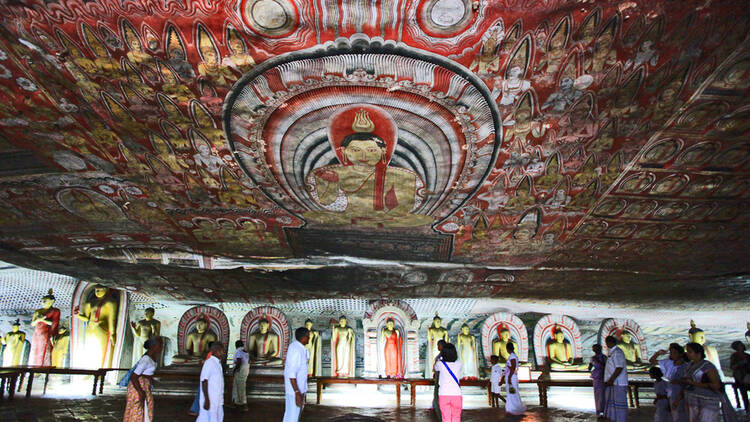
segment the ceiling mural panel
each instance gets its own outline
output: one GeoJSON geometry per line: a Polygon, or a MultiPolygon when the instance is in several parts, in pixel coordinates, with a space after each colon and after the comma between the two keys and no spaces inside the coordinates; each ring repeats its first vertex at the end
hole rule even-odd
{"type": "Polygon", "coordinates": [[[747,272],[750,189],[750,43],[746,42],[750,21],[741,4],[688,1],[668,7],[657,1],[611,2],[420,0],[339,2],[328,0],[133,1],[27,0],[0,4],[0,258],[82,277],[93,277],[92,269],[116,266],[124,276],[100,280],[179,300],[249,301],[262,298],[325,298],[341,294],[340,281],[309,278],[299,269],[348,268],[355,296],[455,294],[460,297],[505,295],[508,276],[515,280],[513,294],[542,296],[572,282],[564,275],[549,278],[547,271],[583,271],[581,278],[600,280],[591,270],[619,278],[662,279],[670,275],[711,278],[747,272]],[[371,273],[372,260],[439,263],[448,267],[434,280],[371,273]],[[471,273],[470,282],[449,272],[458,269],[471,273]]]}

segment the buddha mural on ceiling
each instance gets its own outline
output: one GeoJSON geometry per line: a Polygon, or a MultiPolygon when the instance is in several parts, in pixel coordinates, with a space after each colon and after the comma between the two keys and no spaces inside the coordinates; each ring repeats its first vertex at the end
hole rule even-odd
{"type": "Polygon", "coordinates": [[[315,250],[335,252],[331,234],[336,233],[335,241],[348,252],[391,245],[380,253],[402,252],[420,258],[450,257],[452,237],[441,232],[441,223],[467,201],[483,183],[497,157],[499,113],[487,87],[463,66],[437,55],[400,44],[374,39],[361,35],[273,58],[255,67],[234,85],[224,104],[224,125],[236,161],[266,195],[298,219],[285,227],[289,243],[296,252],[315,250]]]}

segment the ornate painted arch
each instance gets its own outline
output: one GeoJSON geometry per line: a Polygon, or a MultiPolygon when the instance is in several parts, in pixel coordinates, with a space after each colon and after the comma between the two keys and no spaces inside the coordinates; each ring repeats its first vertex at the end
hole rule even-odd
{"type": "Polygon", "coordinates": [[[553,338],[552,331],[557,328],[563,331],[566,340],[570,342],[572,347],[574,361],[583,357],[582,342],[582,337],[579,329],[575,321],[570,317],[563,315],[546,315],[539,320],[536,325],[534,331],[534,348],[537,365],[544,365],[547,357],[547,342],[553,338]]]}
{"type": "Polygon", "coordinates": [[[277,308],[269,306],[262,306],[253,309],[246,314],[242,320],[240,336],[242,341],[246,344],[250,335],[258,326],[260,320],[264,318],[269,321],[269,330],[279,336],[279,347],[280,351],[279,358],[284,359],[286,352],[291,340],[291,330],[286,315],[277,308]]]}
{"type": "Polygon", "coordinates": [[[516,351],[518,357],[521,362],[528,362],[529,344],[528,332],[523,322],[520,318],[513,314],[504,312],[498,312],[488,317],[484,322],[481,329],[482,341],[482,345],[486,363],[492,354],[492,344],[495,339],[499,337],[499,330],[501,327],[507,327],[511,334],[511,338],[518,343],[519,350],[516,351]]]}

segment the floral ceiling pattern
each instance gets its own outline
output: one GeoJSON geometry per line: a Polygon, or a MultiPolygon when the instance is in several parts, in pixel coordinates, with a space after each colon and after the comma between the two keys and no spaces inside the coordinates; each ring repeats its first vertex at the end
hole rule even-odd
{"type": "Polygon", "coordinates": [[[728,292],[736,287],[730,276],[747,272],[750,188],[750,74],[749,15],[741,3],[633,1],[457,0],[309,0],[147,1],[15,0],[0,7],[0,259],[101,281],[158,296],[219,301],[341,296],[502,296],[511,294],[552,298],[568,285],[606,297],[623,281],[643,295],[655,281],[701,284],[711,277],[728,292]],[[409,262],[441,262],[446,271],[404,271],[409,262]],[[389,260],[379,271],[366,259],[389,260]]]}

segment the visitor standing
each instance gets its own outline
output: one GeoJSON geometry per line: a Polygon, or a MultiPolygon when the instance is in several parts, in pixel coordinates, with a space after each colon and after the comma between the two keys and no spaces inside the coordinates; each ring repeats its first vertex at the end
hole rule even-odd
{"type": "Polygon", "coordinates": [[[624,353],[617,345],[616,337],[610,336],[606,336],[605,343],[609,350],[609,356],[606,362],[605,367],[604,376],[606,388],[606,401],[605,414],[608,419],[615,422],[625,422],[627,418],[628,407],[627,402],[627,390],[628,382],[626,360],[624,353]]]}
{"type": "MultiPolygon", "coordinates": [[[[433,395],[433,401],[432,405],[434,410],[437,421],[442,421],[442,416],[440,411],[439,398],[439,373],[433,371],[434,384],[433,395]]],[[[447,342],[442,339],[437,342],[438,353],[435,357],[433,364],[433,367],[439,361],[441,357],[441,353],[446,343],[447,342]]]]}
{"type": "Polygon", "coordinates": [[[223,368],[221,362],[224,356],[224,347],[221,342],[217,341],[211,344],[210,349],[210,355],[203,364],[200,376],[200,396],[199,400],[200,408],[199,415],[195,422],[219,422],[223,421],[224,388],[224,379],[223,368]]]}
{"type": "Polygon", "coordinates": [[[602,346],[599,344],[595,344],[591,347],[594,354],[591,358],[588,369],[591,372],[590,377],[592,379],[597,417],[603,417],[606,403],[604,373],[607,357],[602,352],[602,346]]]}
{"type": "Polygon", "coordinates": [[[506,403],[505,408],[507,413],[514,415],[521,415],[526,411],[526,407],[523,403],[520,396],[517,373],[518,365],[518,358],[515,352],[513,343],[509,342],[506,346],[506,349],[509,354],[503,374],[503,378],[506,385],[506,403]]]}
{"type": "Polygon", "coordinates": [[[309,352],[305,346],[309,340],[309,330],[305,327],[300,327],[295,332],[295,341],[289,346],[286,357],[284,372],[285,394],[285,410],[283,422],[298,422],[301,412],[304,407],[307,384],[309,352]]]}
{"type": "Polygon", "coordinates": [[[490,358],[491,365],[490,380],[490,389],[492,396],[492,407],[499,407],[499,398],[501,390],[500,383],[502,377],[503,369],[502,365],[499,364],[499,359],[497,355],[492,355],[490,358]]]}
{"type": "Polygon", "coordinates": [[[459,380],[457,374],[461,373],[462,362],[458,359],[458,354],[456,348],[453,344],[446,343],[441,352],[441,360],[435,363],[434,367],[434,371],[439,373],[439,405],[443,422],[460,422],[462,409],[462,395],[459,380]]]}
{"type": "Polygon", "coordinates": [[[670,412],[670,404],[668,394],[668,386],[666,381],[662,378],[663,374],[660,368],[656,366],[649,368],[649,374],[652,379],[654,379],[654,390],[656,397],[654,400],[654,404],[656,407],[656,411],[654,421],[657,422],[671,422],[672,418],[670,412]]]}
{"type": "Polygon", "coordinates": [[[684,349],[679,343],[670,343],[668,351],[663,349],[656,352],[648,361],[653,365],[658,365],[668,383],[668,396],[670,404],[671,417],[673,422],[689,422],[687,410],[686,400],[684,399],[682,379],[688,366],[687,359],[684,349]],[[659,356],[666,354],[670,356],[666,359],[657,360],[659,356]]]}
{"type": "Polygon", "coordinates": [[[689,418],[690,422],[717,422],[719,418],[719,409],[723,410],[723,421],[736,421],[736,415],[723,390],[723,386],[717,369],[711,362],[707,361],[704,348],[698,343],[691,342],[686,345],[686,351],[689,362],[683,382],[685,386],[685,395],[687,403],[689,418]]]}
{"type": "Polygon", "coordinates": [[[249,354],[245,351],[243,342],[239,340],[235,342],[236,350],[234,356],[235,360],[234,369],[234,374],[232,396],[234,404],[238,406],[242,406],[244,413],[248,411],[246,392],[246,385],[249,372],[249,354]]]}
{"type": "Polygon", "coordinates": [[[153,337],[144,342],[144,347],[147,351],[140,359],[132,373],[127,388],[126,405],[123,422],[150,422],[154,420],[153,416],[154,404],[152,392],[152,378],[157,366],[157,362],[163,348],[163,339],[160,337],[153,337]]]}
{"type": "Polygon", "coordinates": [[[731,345],[731,347],[734,351],[730,358],[730,366],[732,370],[736,385],[740,392],[745,410],[746,414],[750,416],[750,408],[748,402],[748,389],[750,386],[750,355],[745,352],[746,349],[743,343],[739,341],[734,341],[731,345]]]}

